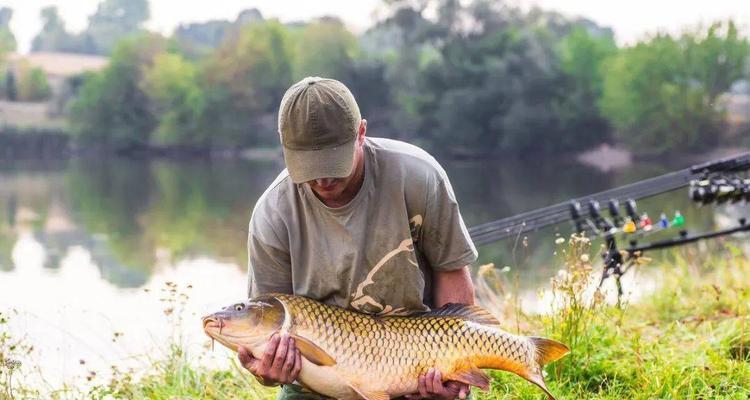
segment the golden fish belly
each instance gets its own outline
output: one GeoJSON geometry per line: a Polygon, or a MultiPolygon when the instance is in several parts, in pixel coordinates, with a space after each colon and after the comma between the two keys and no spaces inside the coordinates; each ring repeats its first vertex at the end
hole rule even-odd
{"type": "Polygon", "coordinates": [[[309,362],[304,363],[298,380],[314,391],[337,398],[361,398],[361,393],[386,393],[392,397],[417,392],[418,377],[432,367],[439,369],[445,378],[473,368],[495,368],[521,373],[534,366],[534,347],[526,337],[511,335],[494,326],[488,326],[460,318],[446,317],[392,317],[376,318],[323,305],[303,298],[290,296],[282,299],[290,318],[287,330],[316,344],[335,359],[336,364],[332,366],[319,366],[309,362]]]}

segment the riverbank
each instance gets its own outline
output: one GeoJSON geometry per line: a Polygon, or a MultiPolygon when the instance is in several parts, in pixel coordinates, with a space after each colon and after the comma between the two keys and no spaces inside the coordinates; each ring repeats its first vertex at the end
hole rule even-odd
{"type": "MultiPolygon", "coordinates": [[[[618,307],[604,302],[603,296],[581,289],[597,278],[598,266],[591,265],[587,260],[597,260],[588,253],[587,241],[575,240],[559,244],[558,253],[566,259],[551,286],[555,300],[553,312],[545,316],[523,314],[513,306],[513,296],[506,301],[502,318],[506,330],[555,338],[569,344],[573,351],[571,355],[546,368],[548,385],[558,399],[647,399],[660,398],[683,399],[743,399],[750,395],[750,289],[746,278],[750,275],[750,263],[747,252],[731,242],[714,242],[701,251],[698,246],[686,247],[672,253],[668,260],[658,265],[641,266],[662,277],[660,287],[636,303],[618,307]]],[[[143,367],[139,371],[113,366],[112,371],[92,371],[79,382],[71,382],[67,387],[43,394],[50,398],[106,398],[141,399],[205,398],[210,399],[271,399],[277,389],[261,387],[239,367],[230,355],[227,368],[205,367],[202,351],[185,349],[176,338],[163,357],[143,356],[143,367]]],[[[0,344],[0,355],[5,365],[0,374],[0,400],[40,395],[39,390],[22,385],[22,372],[9,370],[15,360],[22,360],[33,344],[15,341],[4,332],[0,344]]],[[[542,395],[536,387],[509,373],[493,372],[494,379],[489,393],[479,393],[478,398],[507,399],[541,399],[542,395]]],[[[170,313],[170,322],[178,324],[192,322],[193,318],[185,320],[170,313]]]]}

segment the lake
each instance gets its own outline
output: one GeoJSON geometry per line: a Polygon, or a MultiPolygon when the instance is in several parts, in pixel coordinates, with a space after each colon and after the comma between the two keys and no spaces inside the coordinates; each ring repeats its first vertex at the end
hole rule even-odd
{"type": "MultiPolygon", "coordinates": [[[[30,362],[41,368],[47,385],[84,377],[92,370],[106,370],[111,365],[138,365],[133,355],[157,356],[171,337],[201,355],[200,363],[222,365],[228,358],[227,352],[204,353],[208,342],[202,334],[199,317],[245,296],[246,228],[255,201],[283,167],[283,160],[179,161],[113,158],[104,160],[22,161],[0,163],[0,311],[11,316],[10,332],[35,346],[30,362]]],[[[468,162],[440,160],[450,177],[466,223],[470,226],[686,167],[688,163],[640,163],[619,171],[604,172],[569,161],[540,159],[529,162],[502,160],[468,162]]],[[[555,234],[569,235],[571,225],[562,225],[481,247],[478,265],[493,261],[498,268],[508,266],[517,281],[517,289],[527,294],[529,308],[535,308],[532,294],[547,285],[559,266],[555,260],[555,234]]],[[[737,214],[736,207],[695,207],[688,201],[686,188],[639,202],[639,211],[646,211],[655,221],[663,211],[671,217],[676,209],[682,212],[692,233],[713,228],[720,219],[737,214]]],[[[648,256],[659,258],[658,251],[648,256]]]]}

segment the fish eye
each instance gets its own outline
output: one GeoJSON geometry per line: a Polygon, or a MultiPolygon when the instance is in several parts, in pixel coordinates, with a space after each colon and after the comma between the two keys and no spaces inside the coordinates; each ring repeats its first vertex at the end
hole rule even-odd
{"type": "Polygon", "coordinates": [[[235,311],[242,311],[244,308],[244,304],[240,303],[239,303],[234,306],[235,311]]]}

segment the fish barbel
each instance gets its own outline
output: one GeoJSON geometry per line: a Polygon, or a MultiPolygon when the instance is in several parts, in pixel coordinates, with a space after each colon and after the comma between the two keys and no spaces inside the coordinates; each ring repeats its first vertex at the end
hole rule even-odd
{"type": "Polygon", "coordinates": [[[321,303],[304,297],[279,294],[268,294],[230,306],[203,318],[204,330],[208,336],[235,351],[241,346],[248,348],[254,357],[261,358],[267,343],[274,333],[289,333],[302,355],[302,365],[297,381],[310,390],[333,398],[348,399],[385,400],[418,391],[418,377],[434,367],[440,371],[444,379],[462,382],[485,390],[489,388],[490,377],[480,369],[496,369],[512,372],[539,386],[550,398],[555,399],[544,384],[542,366],[569,354],[569,348],[563,344],[549,339],[514,335],[500,329],[498,320],[482,307],[452,304],[431,311],[405,316],[372,316],[321,303]]]}

